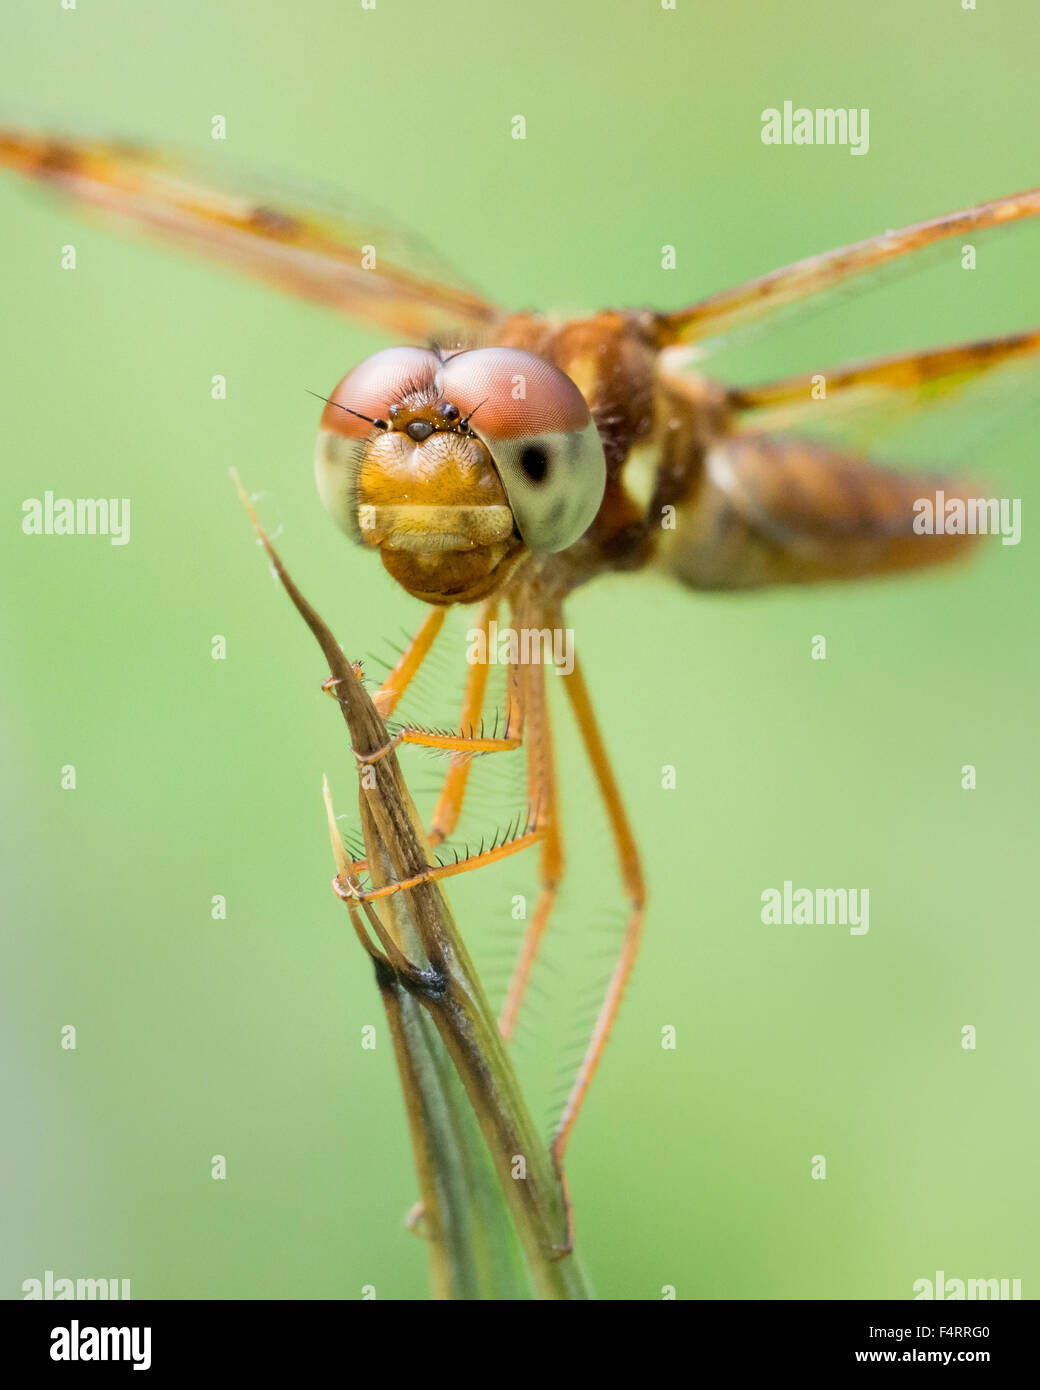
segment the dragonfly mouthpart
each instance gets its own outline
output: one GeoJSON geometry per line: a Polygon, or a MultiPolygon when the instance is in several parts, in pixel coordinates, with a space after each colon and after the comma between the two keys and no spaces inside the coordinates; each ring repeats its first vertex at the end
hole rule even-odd
{"type": "Polygon", "coordinates": [[[364,546],[379,550],[385,569],[412,594],[434,604],[470,601],[492,591],[523,547],[502,481],[486,446],[476,437],[451,428],[452,419],[436,415],[435,405],[425,417],[420,411],[390,412],[391,429],[359,442],[334,431],[321,431],[315,464],[320,492],[339,525],[364,546]]]}

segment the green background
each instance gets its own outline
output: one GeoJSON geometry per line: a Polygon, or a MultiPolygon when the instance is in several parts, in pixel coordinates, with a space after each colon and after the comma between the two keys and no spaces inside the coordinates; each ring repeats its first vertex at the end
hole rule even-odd
{"type": "MultiPolygon", "coordinates": [[[[4,888],[3,1296],[32,1276],[131,1277],[134,1297],[415,1297],[426,1293],[425,1250],[402,1226],[415,1192],[397,1079],[370,972],[328,887],[332,870],[319,793],[324,770],[351,825],[353,766],[315,647],[267,575],[227,477],[238,466],[297,578],[354,656],[381,650],[420,620],[418,605],[339,535],[318,504],[311,477],[314,401],[385,336],[145,242],[126,242],[9,177],[0,183],[3,288],[4,888]],[[22,536],[21,502],[49,488],[59,495],[132,497],[132,542],[22,536]],[[227,401],[209,399],[213,374],[228,376],[227,401]],[[228,1181],[210,1179],[215,1153],[227,1155],[228,1181]],[[75,273],[58,268],[65,243],[79,254],[75,273]],[[60,1027],[72,1023],[78,1050],[60,1050],[60,1027]],[[227,895],[227,921],[210,920],[216,893],[227,895]],[[377,1025],[377,1049],[361,1050],[363,1025],[377,1025]],[[60,767],[73,763],[78,786],[60,790],[60,767]],[[210,659],[216,633],[227,637],[228,660],[210,659]]],[[[1036,975],[1036,421],[1020,388],[938,427],[920,454],[984,472],[997,494],[1023,498],[1023,544],[991,544],[966,568],[907,581],[733,598],[695,596],[659,579],[614,576],[577,594],[569,613],[644,853],[651,900],[644,951],[613,1042],[571,1146],[569,1172],[582,1255],[600,1296],[707,1298],[908,1298],[918,1277],[1020,1277],[1026,1298],[1038,1290],[1036,975]],[[760,924],[760,892],[789,878],[801,885],[870,887],[870,933],[760,924]],[[813,635],[828,637],[827,662],[809,660],[813,635]],[[960,789],[964,763],[977,765],[978,790],[960,789]],[[827,1157],[827,1181],[810,1180],[814,1154],[827,1157]],[[965,1024],[978,1028],[977,1051],[959,1046],[965,1024]]],[[[0,88],[8,118],[121,135],[358,192],[421,232],[477,285],[508,307],[674,306],[807,254],[1037,183],[1039,14],[1031,0],[962,10],[957,0],[767,3],[432,3],[158,4],[9,0],[0,41],[0,88]],[[794,103],[870,108],[871,152],[762,146],[760,110],[794,103]],[[226,144],[208,139],[213,113],[228,119],[226,144]],[[659,268],[663,244],[677,246],[677,270],[659,268]],[[509,138],[514,114],[527,116],[527,141],[509,138]]],[[[1036,236],[1025,229],[988,240],[971,275],[952,244],[931,269],[754,339],[713,368],[742,381],[1022,328],[1037,320],[1036,236]]],[[[571,875],[518,1055],[541,1119],[557,1062],[574,1063],[578,1021],[591,1011],[623,918],[609,849],[561,706],[559,736],[571,875]]],[[[532,890],[533,862],[515,861],[452,890],[457,915],[495,990],[517,936],[510,895],[532,890]]],[[[452,641],[427,688],[450,708],[461,679],[452,641]]],[[[421,757],[406,766],[419,786],[433,781],[421,757]]],[[[493,781],[482,829],[497,825],[493,781]]]]}

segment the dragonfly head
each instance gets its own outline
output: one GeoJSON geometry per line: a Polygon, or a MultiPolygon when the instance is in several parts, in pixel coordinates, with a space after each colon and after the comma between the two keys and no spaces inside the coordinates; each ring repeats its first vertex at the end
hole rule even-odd
{"type": "Polygon", "coordinates": [[[550,554],[574,543],[592,523],[602,501],[606,475],[602,445],[584,398],[569,377],[547,361],[515,348],[485,348],[448,353],[416,348],[395,348],[374,354],[345,377],[326,402],[316,449],[316,477],[322,501],[343,530],[362,545],[379,549],[385,568],[412,594],[430,603],[468,602],[488,595],[502,582],[524,550],[550,554]]]}

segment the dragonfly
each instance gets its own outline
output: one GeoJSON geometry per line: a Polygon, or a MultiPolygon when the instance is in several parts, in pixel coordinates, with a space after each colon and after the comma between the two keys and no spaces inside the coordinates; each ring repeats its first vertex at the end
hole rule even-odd
{"type": "MultiPolygon", "coordinates": [[[[510,1039],[563,879],[565,858],[544,662],[521,636],[559,634],[569,594],[602,574],[655,569],[697,592],[862,579],[932,566],[958,558],[978,538],[969,532],[915,527],[915,502],[941,486],[948,503],[973,501],[967,484],[881,467],[865,455],[797,433],[820,408],[817,385],[823,378],[828,411],[865,406],[885,412],[940,398],[998,368],[1040,353],[1040,328],[732,388],[702,374],[700,345],[780,316],[927,249],[1040,215],[1040,188],[997,198],[803,259],[675,310],[607,310],[565,320],[542,312],[507,312],[445,270],[427,271],[428,254],[409,236],[346,212],[317,210],[298,198],[232,190],[153,150],[0,127],[0,164],[106,215],[394,335],[402,342],[354,365],[323,400],[314,465],[319,494],[336,523],[362,549],[376,551],[386,571],[428,611],[374,698],[381,716],[389,719],[428,656],[453,605],[475,605],[475,629],[489,651],[503,613],[510,636],[504,720],[489,735],[483,717],[489,662],[469,662],[457,727],[441,731],[404,723],[392,741],[438,750],[449,758],[427,838],[443,845],[460,821],[474,756],[524,749],[529,814],[526,822],[456,862],[431,864],[417,877],[360,891],[365,902],[473,870],[536,847],[540,891],[518,953],[499,1021],[510,1039]]],[[[610,828],[627,915],[620,950],[551,1143],[558,1168],[617,1017],[641,945],[647,891],[638,850],[580,661],[559,672],[610,828]]]]}

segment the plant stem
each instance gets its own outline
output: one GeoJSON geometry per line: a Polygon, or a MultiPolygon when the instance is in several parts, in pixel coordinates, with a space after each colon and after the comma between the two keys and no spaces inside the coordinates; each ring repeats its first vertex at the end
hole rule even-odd
{"type": "MultiPolygon", "coordinates": [[[[389,954],[379,951],[356,926],[375,962],[402,1083],[431,1246],[431,1273],[435,1298],[475,1298],[585,1299],[592,1296],[571,1244],[567,1196],[547,1149],[535,1130],[492,1012],[439,884],[427,881],[384,898],[391,920],[375,919],[389,954]],[[528,1280],[517,1278],[516,1239],[526,1259],[528,1280]]],[[[429,868],[430,851],[419,815],[407,791],[386,727],[329,628],[299,591],[266,536],[235,473],[241,498],[281,583],[321,647],[333,678],[332,687],[350,732],[353,750],[369,775],[359,779],[359,805],[369,873],[375,885],[415,878],[429,868]]],[[[336,882],[356,918],[356,906],[341,873],[336,882]]]]}

